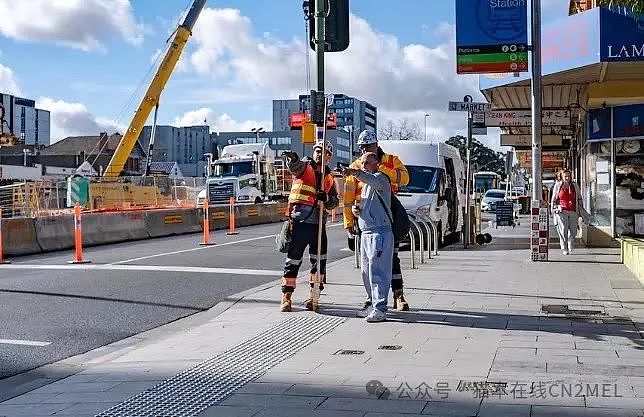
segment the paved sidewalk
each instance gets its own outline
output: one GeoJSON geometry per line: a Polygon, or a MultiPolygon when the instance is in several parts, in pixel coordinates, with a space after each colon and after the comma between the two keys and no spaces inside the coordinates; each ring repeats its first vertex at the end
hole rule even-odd
{"type": "Polygon", "coordinates": [[[514,230],[494,230],[497,246],[465,251],[455,246],[411,271],[408,251],[403,254],[406,293],[412,312],[390,314],[389,322],[370,324],[354,316],[365,296],[352,257],[329,265],[329,283],[322,297],[323,307],[319,314],[308,312],[301,305],[307,294],[306,285],[300,284],[294,295],[299,307],[292,313],[278,313],[279,289],[277,282],[248,292],[211,310],[39,370],[0,385],[0,395],[5,398],[66,375],[61,379],[0,403],[0,416],[108,416],[165,415],[198,416],[317,416],[366,417],[424,415],[451,416],[644,416],[644,290],[620,262],[618,252],[611,249],[581,249],[566,258],[553,249],[550,263],[531,263],[526,249],[518,249],[515,238],[528,231],[523,226],[514,230]],[[152,414],[150,402],[155,402],[156,414],[152,414]]]}

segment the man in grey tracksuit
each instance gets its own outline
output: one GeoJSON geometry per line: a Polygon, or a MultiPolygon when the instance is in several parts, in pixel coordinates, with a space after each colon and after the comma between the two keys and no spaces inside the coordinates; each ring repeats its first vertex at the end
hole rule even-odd
{"type": "Polygon", "coordinates": [[[392,276],[392,266],[394,239],[392,230],[391,203],[391,186],[388,176],[378,171],[378,159],[375,153],[364,153],[361,159],[362,170],[347,168],[343,170],[343,176],[353,175],[364,184],[362,190],[359,208],[354,206],[353,210],[358,220],[361,233],[361,269],[363,282],[367,295],[372,301],[372,306],[362,313],[368,322],[386,321],[387,297],[390,289],[392,276]]]}

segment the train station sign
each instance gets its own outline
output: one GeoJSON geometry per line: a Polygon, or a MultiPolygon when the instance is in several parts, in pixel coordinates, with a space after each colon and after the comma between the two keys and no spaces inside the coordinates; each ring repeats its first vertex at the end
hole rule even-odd
{"type": "Polygon", "coordinates": [[[469,0],[456,0],[456,22],[457,74],[509,73],[528,72],[527,16],[527,0],[480,0],[476,2],[469,0]]]}
{"type": "MultiPolygon", "coordinates": [[[[485,114],[485,127],[512,127],[531,126],[531,110],[493,110],[485,114]]],[[[544,109],[542,112],[542,126],[569,126],[571,122],[571,111],[568,109],[544,109]]]]}

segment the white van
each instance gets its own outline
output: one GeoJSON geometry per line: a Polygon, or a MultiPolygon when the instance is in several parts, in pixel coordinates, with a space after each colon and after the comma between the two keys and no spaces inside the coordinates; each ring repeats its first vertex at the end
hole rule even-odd
{"type": "Polygon", "coordinates": [[[457,148],[443,143],[431,143],[420,141],[402,141],[387,140],[379,141],[379,145],[384,151],[398,156],[408,169],[410,177],[409,185],[399,188],[398,198],[407,210],[432,219],[439,229],[439,238],[442,243],[446,237],[458,238],[463,226],[463,210],[465,206],[465,172],[464,165],[457,148]]]}

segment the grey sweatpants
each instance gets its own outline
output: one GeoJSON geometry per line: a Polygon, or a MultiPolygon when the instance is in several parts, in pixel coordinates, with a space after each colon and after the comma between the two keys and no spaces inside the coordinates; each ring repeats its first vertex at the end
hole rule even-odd
{"type": "Polygon", "coordinates": [[[363,282],[367,295],[372,301],[374,307],[379,310],[385,312],[387,311],[387,299],[391,284],[392,276],[392,264],[394,245],[393,232],[389,231],[377,232],[362,231],[361,236],[361,270],[363,282]]]}
{"type": "Polygon", "coordinates": [[[562,211],[555,214],[557,217],[557,230],[560,242],[561,250],[566,251],[571,251],[573,248],[573,243],[577,234],[578,220],[578,214],[573,211],[562,211]]]}

